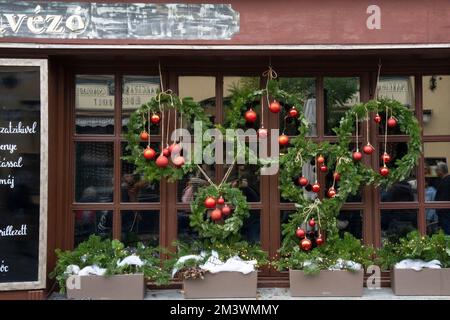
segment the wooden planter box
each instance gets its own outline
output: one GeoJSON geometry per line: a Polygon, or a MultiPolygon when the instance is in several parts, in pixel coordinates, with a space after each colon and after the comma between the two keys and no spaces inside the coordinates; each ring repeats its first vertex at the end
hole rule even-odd
{"type": "Polygon", "coordinates": [[[307,297],[316,296],[326,296],[335,297],[340,296],[344,297],[349,296],[362,296],[363,292],[363,281],[364,271],[361,270],[354,272],[343,270],[321,270],[319,274],[315,275],[307,275],[301,270],[290,270],[290,286],[291,296],[307,297]]]}
{"type": "Polygon", "coordinates": [[[183,280],[183,289],[185,298],[246,298],[256,298],[257,284],[257,270],[248,274],[243,274],[239,272],[221,272],[214,274],[208,272],[205,274],[204,279],[191,279],[183,280]]]}
{"type": "Polygon", "coordinates": [[[72,285],[66,286],[67,296],[68,299],[82,299],[105,300],[143,300],[145,291],[144,275],[140,273],[141,274],[136,274],[114,275],[110,277],[96,276],[73,276],[80,278],[72,282],[72,285]]]}
{"type": "Polygon", "coordinates": [[[442,295],[450,295],[450,268],[436,269],[424,269],[417,271],[410,269],[398,269],[394,268],[391,272],[391,286],[394,294],[410,296],[423,295],[437,296],[442,295]]]}

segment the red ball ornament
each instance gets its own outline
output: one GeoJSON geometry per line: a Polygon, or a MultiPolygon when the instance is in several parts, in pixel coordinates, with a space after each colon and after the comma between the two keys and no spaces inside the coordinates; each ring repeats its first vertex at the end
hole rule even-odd
{"type": "Polygon", "coordinates": [[[356,161],[360,161],[362,158],[362,153],[358,151],[355,151],[353,154],[353,159],[356,161]]]}
{"type": "Polygon", "coordinates": [[[206,208],[214,208],[216,205],[216,201],[214,197],[213,197],[210,196],[205,199],[204,204],[206,208]]]}
{"type": "Polygon", "coordinates": [[[312,187],[312,191],[315,193],[319,193],[320,191],[320,186],[317,182],[313,184],[312,187]]]}
{"type": "Polygon", "coordinates": [[[222,219],[222,210],[218,209],[216,209],[211,212],[210,216],[213,221],[217,221],[221,219],[222,219]]]}
{"type": "Polygon", "coordinates": [[[320,171],[323,172],[327,172],[328,170],[327,166],[323,164],[323,165],[320,166],[320,171]]]}
{"type": "Polygon", "coordinates": [[[334,198],[336,195],[336,190],[332,187],[328,190],[327,194],[329,198],[334,198]]]}
{"type": "Polygon", "coordinates": [[[185,160],[184,157],[180,156],[176,156],[178,157],[175,157],[172,161],[175,166],[179,168],[183,166],[185,164],[185,160]]]}
{"type": "Polygon", "coordinates": [[[303,187],[307,185],[308,185],[309,182],[307,178],[303,177],[301,177],[298,179],[298,183],[303,187]]]}
{"type": "Polygon", "coordinates": [[[364,153],[369,155],[373,153],[374,151],[374,147],[368,143],[368,144],[363,147],[363,151],[364,153]]]}
{"type": "Polygon", "coordinates": [[[154,158],[156,154],[156,153],[151,147],[147,147],[144,151],[143,154],[144,158],[148,160],[150,160],[154,158]]]}
{"type": "Polygon", "coordinates": [[[325,162],[325,158],[321,155],[317,158],[317,163],[319,164],[323,164],[325,162]]]}
{"type": "Polygon", "coordinates": [[[267,129],[263,128],[260,128],[258,131],[258,135],[260,139],[264,139],[267,138],[268,134],[268,133],[267,129]]]}
{"type": "Polygon", "coordinates": [[[374,118],[375,123],[380,123],[381,121],[381,116],[377,113],[374,118]]]}
{"type": "Polygon", "coordinates": [[[338,172],[334,172],[333,174],[333,178],[337,183],[340,179],[340,174],[338,172]]]}
{"type": "Polygon", "coordinates": [[[289,137],[287,135],[283,134],[279,136],[279,144],[282,146],[284,146],[288,145],[289,141],[289,137]]]}
{"type": "Polygon", "coordinates": [[[293,118],[299,117],[298,116],[298,112],[296,108],[295,107],[294,105],[289,111],[289,116],[293,118]]]}
{"type": "Polygon", "coordinates": [[[389,172],[389,169],[385,166],[384,166],[380,168],[380,174],[383,176],[388,176],[389,172]]]}
{"type": "Polygon", "coordinates": [[[225,205],[222,209],[222,213],[224,216],[228,216],[231,212],[231,208],[227,205],[225,205]]]}
{"type": "Polygon", "coordinates": [[[388,120],[387,124],[389,128],[393,128],[396,127],[397,123],[397,120],[393,117],[391,116],[388,120]]]}
{"type": "Polygon", "coordinates": [[[306,251],[310,250],[312,246],[312,244],[310,240],[306,238],[302,240],[301,240],[300,244],[302,249],[306,251]]]}
{"type": "Polygon", "coordinates": [[[180,153],[181,152],[181,148],[180,144],[174,143],[173,144],[169,146],[169,148],[170,154],[174,154],[175,155],[180,153]]]}
{"type": "Polygon", "coordinates": [[[170,150],[170,148],[164,148],[163,150],[163,154],[165,157],[169,157],[171,153],[170,150]]]}
{"type": "Polygon", "coordinates": [[[391,160],[391,158],[389,154],[385,152],[382,156],[381,158],[384,164],[385,163],[389,163],[391,160]]]}
{"type": "Polygon", "coordinates": [[[254,123],[256,121],[257,117],[256,111],[255,113],[252,109],[248,109],[250,110],[246,111],[245,116],[245,120],[250,123],[254,123]]]}
{"type": "Polygon", "coordinates": [[[156,160],[156,165],[161,168],[164,168],[168,166],[169,162],[168,158],[163,155],[160,155],[156,160]]]}
{"type": "Polygon", "coordinates": [[[303,229],[299,228],[298,228],[295,233],[297,235],[295,236],[301,239],[305,237],[305,231],[303,229]]]}
{"type": "Polygon", "coordinates": [[[275,113],[276,113],[280,112],[281,108],[281,107],[278,101],[274,100],[269,106],[269,108],[270,112],[275,113]]]}
{"type": "Polygon", "coordinates": [[[309,222],[309,226],[312,227],[314,227],[316,224],[314,218],[311,218],[309,222]]]}
{"type": "Polygon", "coordinates": [[[143,141],[148,141],[149,137],[149,134],[145,131],[144,131],[140,133],[140,139],[143,141]]]}
{"type": "Polygon", "coordinates": [[[154,124],[158,124],[160,121],[160,116],[157,114],[153,114],[150,119],[151,123],[154,124]]]}
{"type": "Polygon", "coordinates": [[[324,241],[322,237],[323,236],[319,236],[316,240],[316,244],[319,246],[323,244],[324,241]]]}
{"type": "Polygon", "coordinates": [[[217,204],[222,205],[226,202],[225,201],[223,197],[221,195],[217,201],[217,204]]]}

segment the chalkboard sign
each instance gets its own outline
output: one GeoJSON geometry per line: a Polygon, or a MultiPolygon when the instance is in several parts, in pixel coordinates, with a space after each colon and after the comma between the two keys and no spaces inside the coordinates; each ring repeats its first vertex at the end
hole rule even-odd
{"type": "Polygon", "coordinates": [[[47,81],[47,62],[43,60],[11,59],[0,59],[0,290],[19,290],[45,288],[46,271],[47,205],[47,81]]]}

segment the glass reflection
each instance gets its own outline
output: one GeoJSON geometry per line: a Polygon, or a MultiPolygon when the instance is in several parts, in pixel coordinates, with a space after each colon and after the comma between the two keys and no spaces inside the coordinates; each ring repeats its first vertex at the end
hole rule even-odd
{"type": "Polygon", "coordinates": [[[190,227],[190,220],[189,218],[190,212],[186,211],[178,211],[177,216],[177,228],[178,240],[184,242],[191,242],[199,239],[199,235],[198,234],[194,229],[190,227]]]}
{"type": "MultiPolygon", "coordinates": [[[[236,187],[240,189],[246,197],[248,202],[260,202],[260,175],[258,166],[254,165],[235,165],[228,179],[233,187],[236,187]]],[[[230,166],[224,164],[224,171],[226,172],[230,166]]]]}
{"type": "Polygon", "coordinates": [[[135,246],[139,241],[150,246],[159,246],[159,212],[153,210],[151,211],[123,211],[121,217],[121,224],[122,240],[126,246],[135,246]]]}
{"type": "Polygon", "coordinates": [[[399,239],[404,237],[410,232],[417,229],[417,210],[413,209],[390,209],[388,210],[381,210],[381,238],[383,242],[387,240],[391,242],[398,242],[399,239]]]}
{"type": "MultiPolygon", "coordinates": [[[[201,187],[208,186],[209,184],[206,178],[201,174],[199,170],[195,173],[191,173],[185,176],[178,182],[177,187],[177,198],[179,202],[186,203],[190,203],[192,202],[197,191],[201,187]]],[[[203,163],[202,168],[210,178],[214,181],[215,177],[215,167],[204,164],[203,163]]]]}
{"type": "Polygon", "coordinates": [[[422,77],[423,107],[423,130],[425,135],[446,135],[450,134],[450,128],[448,125],[448,120],[450,116],[448,107],[450,103],[450,75],[431,75],[422,77]]]}
{"type": "Polygon", "coordinates": [[[344,210],[339,213],[337,220],[337,226],[339,230],[339,234],[342,239],[343,235],[347,232],[351,234],[358,239],[363,239],[362,230],[362,211],[358,210],[344,210]]]}
{"type": "Polygon", "coordinates": [[[259,210],[251,210],[250,213],[250,217],[245,220],[243,226],[241,230],[241,235],[244,240],[250,243],[255,244],[259,244],[260,242],[260,225],[261,221],[260,212],[259,210]]]}
{"type": "Polygon", "coordinates": [[[80,243],[88,239],[90,235],[97,235],[103,238],[111,238],[112,234],[112,211],[97,210],[90,210],[76,210],[74,213],[75,217],[75,221],[74,244],[76,246],[80,243]]]}

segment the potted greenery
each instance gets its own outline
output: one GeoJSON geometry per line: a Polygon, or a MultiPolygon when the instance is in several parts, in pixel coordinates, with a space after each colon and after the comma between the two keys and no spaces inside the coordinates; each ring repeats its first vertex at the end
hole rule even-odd
{"type": "Polygon", "coordinates": [[[124,244],[117,240],[102,239],[98,236],[91,235],[88,240],[81,243],[73,251],[66,251],[56,250],[57,258],[57,264],[50,276],[57,279],[61,293],[67,292],[68,299],[125,299],[130,300],[143,299],[145,288],[144,277],[158,284],[166,284],[170,278],[169,274],[161,267],[159,257],[160,249],[148,247],[139,242],[135,248],[125,248],[124,244]]]}
{"type": "Polygon", "coordinates": [[[416,231],[412,231],[404,238],[400,238],[398,243],[386,242],[377,253],[377,262],[384,270],[391,269],[391,287],[396,295],[450,295],[450,238],[443,233],[442,231],[431,236],[424,236],[416,231]]]}
{"type": "Polygon", "coordinates": [[[173,262],[173,276],[179,276],[183,281],[183,293],[186,298],[228,298],[232,297],[247,298],[256,297],[257,283],[257,269],[268,262],[267,255],[258,245],[254,245],[242,240],[240,233],[241,228],[245,220],[249,215],[248,205],[245,197],[239,189],[224,183],[219,186],[213,185],[199,189],[194,200],[191,204],[190,224],[198,233],[200,239],[187,243],[177,242],[178,251],[177,258],[173,262]]]}

